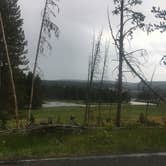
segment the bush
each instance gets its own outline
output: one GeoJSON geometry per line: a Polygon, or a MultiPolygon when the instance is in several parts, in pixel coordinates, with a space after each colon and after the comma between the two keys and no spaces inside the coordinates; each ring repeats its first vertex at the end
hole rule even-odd
{"type": "Polygon", "coordinates": [[[139,122],[144,125],[150,127],[156,127],[161,125],[153,120],[151,120],[147,119],[143,113],[141,113],[139,117],[139,122]]]}
{"type": "Polygon", "coordinates": [[[0,128],[2,129],[6,129],[7,127],[7,122],[10,118],[8,113],[5,111],[0,111],[0,128]]]}
{"type": "Polygon", "coordinates": [[[139,117],[139,121],[141,124],[145,124],[147,120],[144,114],[142,113],[140,113],[139,117]]]}
{"type": "Polygon", "coordinates": [[[150,127],[157,127],[161,125],[153,120],[147,120],[146,125],[150,127]]]}
{"type": "Polygon", "coordinates": [[[30,119],[30,123],[33,124],[35,123],[35,118],[33,114],[31,114],[30,119]]]}
{"type": "Polygon", "coordinates": [[[140,127],[140,124],[138,123],[127,123],[125,127],[128,129],[135,129],[140,127]]]}
{"type": "Polygon", "coordinates": [[[62,117],[58,116],[56,122],[58,124],[62,124],[61,118],[62,117]]]}

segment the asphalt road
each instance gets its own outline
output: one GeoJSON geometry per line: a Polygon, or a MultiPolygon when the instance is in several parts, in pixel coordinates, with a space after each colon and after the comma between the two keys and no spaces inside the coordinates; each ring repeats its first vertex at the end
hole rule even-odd
{"type": "Polygon", "coordinates": [[[0,166],[166,166],[166,153],[155,153],[151,154],[140,154],[122,155],[102,156],[82,157],[67,158],[63,158],[55,159],[57,158],[51,159],[31,160],[13,161],[8,162],[0,161],[0,166]]]}

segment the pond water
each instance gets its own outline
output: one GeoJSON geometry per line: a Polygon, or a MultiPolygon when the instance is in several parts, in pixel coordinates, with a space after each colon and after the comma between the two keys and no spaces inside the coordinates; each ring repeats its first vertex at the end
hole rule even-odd
{"type": "Polygon", "coordinates": [[[42,105],[44,109],[45,108],[58,107],[83,107],[86,105],[73,103],[63,102],[56,101],[52,101],[50,102],[46,102],[42,105]]]}
{"type": "MultiPolygon", "coordinates": [[[[128,102],[132,105],[147,105],[147,103],[145,102],[132,101],[128,102]]],[[[148,104],[154,106],[152,105],[156,105],[157,104],[151,103],[148,104]]]]}
{"type": "MultiPolygon", "coordinates": [[[[50,102],[45,102],[42,106],[44,107],[42,108],[46,108],[59,107],[85,107],[85,105],[84,104],[80,104],[68,102],[54,101],[48,101],[50,102]]],[[[129,103],[129,104],[134,105],[147,105],[147,103],[145,102],[140,102],[136,101],[132,100],[134,101],[131,100],[129,103]]],[[[155,105],[157,104],[149,103],[149,105],[155,105]]],[[[96,105],[92,105],[92,107],[94,106],[96,105]]]]}

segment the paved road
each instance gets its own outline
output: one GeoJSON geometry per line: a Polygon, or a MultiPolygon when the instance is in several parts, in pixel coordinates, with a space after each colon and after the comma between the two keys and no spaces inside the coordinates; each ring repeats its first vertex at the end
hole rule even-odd
{"type": "Polygon", "coordinates": [[[1,161],[0,164],[0,166],[166,166],[166,153],[157,153],[155,154],[139,154],[125,155],[121,155],[103,156],[83,157],[67,158],[53,159],[33,160],[27,160],[11,162],[5,162],[1,161]]]}

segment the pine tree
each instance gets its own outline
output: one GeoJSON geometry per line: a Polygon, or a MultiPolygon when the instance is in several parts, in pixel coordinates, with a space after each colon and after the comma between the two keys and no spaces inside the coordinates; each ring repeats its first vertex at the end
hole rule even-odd
{"type": "MultiPolygon", "coordinates": [[[[20,8],[18,4],[18,0],[1,0],[0,3],[0,11],[2,16],[5,32],[8,48],[8,50],[14,75],[15,82],[17,86],[16,85],[16,90],[19,94],[23,92],[22,85],[24,78],[24,74],[22,70],[20,68],[25,69],[25,66],[26,68],[28,62],[25,55],[27,51],[26,51],[25,47],[27,43],[25,39],[24,31],[23,31],[22,27],[23,23],[23,19],[21,17],[21,12],[20,8]]],[[[4,43],[2,39],[2,32],[0,29],[0,82],[0,111],[4,110],[5,111],[13,112],[13,101],[11,93],[12,93],[10,80],[9,75],[8,62],[7,64],[6,54],[4,46],[4,43]]],[[[22,100],[23,100],[22,96],[18,94],[20,102],[22,100]]]]}

